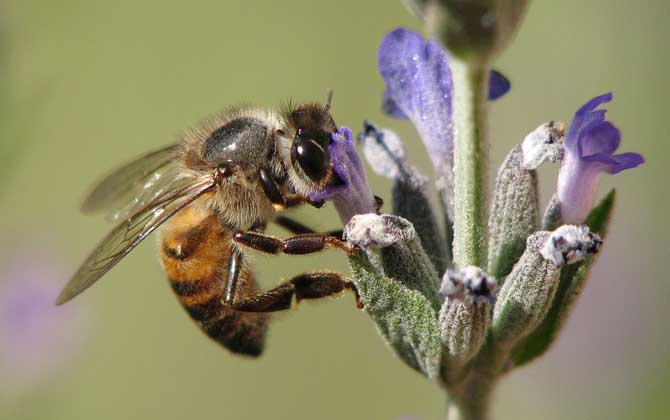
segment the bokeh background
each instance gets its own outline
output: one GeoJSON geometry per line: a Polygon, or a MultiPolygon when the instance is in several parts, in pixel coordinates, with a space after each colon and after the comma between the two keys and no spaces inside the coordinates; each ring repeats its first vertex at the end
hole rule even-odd
{"type": "MultiPolygon", "coordinates": [[[[384,33],[398,26],[421,28],[398,1],[208,1],[172,2],[152,1],[15,0],[0,2],[0,315],[0,418],[5,419],[325,419],[393,419],[407,414],[427,420],[444,416],[444,394],[389,353],[366,314],[354,308],[352,297],[301,306],[273,323],[266,352],[258,361],[234,357],[206,338],[179,307],[158,265],[155,240],[147,240],[92,289],[62,309],[47,306],[84,256],[110,228],[103,219],[79,215],[77,205],[91,183],[119,163],[172,141],[183,128],[231,104],[252,103],[275,108],[288,98],[323,101],[328,88],[334,88],[334,114],[338,124],[360,129],[363,118],[393,127],[404,137],[414,161],[427,171],[430,166],[410,123],[385,119],[379,111],[382,82],[376,71],[376,50],[384,33]],[[17,295],[29,301],[18,314],[9,305],[17,295]]],[[[611,90],[616,94],[609,114],[623,132],[622,150],[641,152],[649,161],[638,169],[602,179],[601,193],[616,185],[620,196],[607,244],[573,316],[555,347],[542,359],[503,380],[495,404],[498,419],[659,419],[668,417],[670,383],[668,251],[668,134],[669,7],[665,0],[568,0],[557,2],[535,0],[515,42],[495,63],[513,82],[512,92],[492,106],[493,166],[534,127],[550,119],[569,121],[576,108],[593,96],[611,90]]],[[[312,267],[346,270],[345,259],[335,252],[315,257],[255,258],[263,287],[275,285],[281,278],[312,267]]],[[[338,218],[332,209],[299,211],[304,221],[324,229],[337,227],[338,218]]],[[[554,192],[556,168],[542,169],[543,202],[554,192]]],[[[374,192],[388,198],[388,181],[373,177],[374,192]]]]}

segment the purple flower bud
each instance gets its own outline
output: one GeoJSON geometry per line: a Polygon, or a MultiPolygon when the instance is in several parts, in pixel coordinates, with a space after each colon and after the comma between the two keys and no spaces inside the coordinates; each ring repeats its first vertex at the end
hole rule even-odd
{"type": "Polygon", "coordinates": [[[329,154],[333,167],[343,184],[330,186],[309,198],[316,200],[332,200],[344,226],[356,214],[376,213],[376,202],[369,188],[366,174],[362,163],[356,151],[351,130],[345,126],[332,135],[333,142],[329,146],[329,154]]]}
{"type": "Polygon", "coordinates": [[[76,314],[82,306],[57,307],[54,302],[65,276],[51,254],[35,241],[29,248],[25,247],[15,253],[11,253],[3,266],[3,272],[0,281],[0,378],[0,393],[20,394],[48,379],[72,359],[82,344],[82,335],[83,319],[76,314]]]}
{"type": "Polygon", "coordinates": [[[596,199],[598,177],[603,172],[614,174],[637,166],[644,162],[643,156],[635,153],[614,154],[620,143],[620,132],[613,124],[605,119],[606,109],[596,109],[599,105],[611,101],[612,93],[607,93],[590,100],[576,112],[564,143],[564,156],[559,174],[557,194],[560,203],[562,222],[568,224],[580,224],[584,222],[596,199]]]}

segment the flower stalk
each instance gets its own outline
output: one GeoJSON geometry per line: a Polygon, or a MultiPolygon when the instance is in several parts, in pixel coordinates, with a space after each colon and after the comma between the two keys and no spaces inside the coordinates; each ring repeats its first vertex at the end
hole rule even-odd
{"type": "Polygon", "coordinates": [[[455,141],[454,160],[455,184],[454,207],[455,211],[454,224],[454,261],[458,267],[472,266],[486,267],[487,178],[488,146],[487,105],[489,69],[484,66],[478,66],[454,58],[452,62],[452,74],[454,82],[454,121],[455,141]]]}

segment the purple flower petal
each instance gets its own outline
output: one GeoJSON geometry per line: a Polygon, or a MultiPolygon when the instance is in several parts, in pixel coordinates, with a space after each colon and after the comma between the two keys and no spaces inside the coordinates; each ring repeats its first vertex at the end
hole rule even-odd
{"type": "Polygon", "coordinates": [[[579,132],[578,145],[579,155],[583,157],[600,153],[611,155],[618,147],[620,143],[620,132],[610,121],[595,121],[585,127],[579,132]]]}
{"type": "Polygon", "coordinates": [[[397,119],[408,119],[408,117],[400,108],[393,99],[389,97],[387,92],[385,92],[383,97],[382,104],[382,111],[387,115],[397,119]]]}
{"type": "Polygon", "coordinates": [[[595,202],[599,175],[603,172],[613,174],[635,167],[644,162],[643,156],[635,153],[614,154],[620,143],[620,131],[610,122],[605,120],[606,110],[597,110],[598,106],[611,100],[613,95],[609,93],[594,98],[589,101],[576,112],[564,143],[564,157],[559,174],[557,193],[560,204],[562,223],[577,224],[583,223],[595,202]]]}
{"type": "Polygon", "coordinates": [[[565,145],[566,148],[577,148],[578,132],[587,125],[595,121],[604,121],[606,110],[594,110],[600,105],[611,101],[613,97],[612,93],[606,93],[590,100],[586,104],[579,108],[575,114],[566,138],[565,145]]]}
{"type": "Polygon", "coordinates": [[[491,70],[489,78],[489,90],[488,99],[492,101],[499,99],[503,96],[510,90],[511,86],[510,82],[504,75],[499,72],[495,70],[491,70]]]}
{"type": "Polygon", "coordinates": [[[618,162],[614,165],[610,165],[606,170],[609,174],[615,174],[627,169],[630,169],[640,165],[645,162],[645,161],[642,155],[635,153],[629,152],[611,156],[618,162]]]}
{"type": "Polygon", "coordinates": [[[603,165],[599,168],[601,172],[606,172],[610,174],[615,174],[627,169],[631,169],[644,163],[644,159],[640,154],[634,153],[625,153],[614,155],[608,155],[601,153],[600,153],[584,157],[581,160],[592,163],[600,163],[603,165]]]}
{"type": "Polygon", "coordinates": [[[378,58],[378,68],[387,85],[384,106],[393,116],[405,116],[412,120],[424,143],[435,166],[440,167],[446,158],[450,163],[453,150],[452,104],[453,88],[451,73],[446,54],[436,41],[425,42],[420,34],[404,29],[396,29],[385,36],[380,46],[378,58]]]}
{"type": "MultiPolygon", "coordinates": [[[[401,28],[388,33],[382,40],[378,55],[378,69],[386,84],[382,107],[384,112],[389,116],[402,119],[410,119],[414,125],[426,148],[437,176],[437,183],[450,214],[453,195],[453,150],[454,146],[453,111],[453,82],[447,54],[438,42],[432,40],[427,41],[418,33],[401,28]]],[[[492,72],[489,84],[489,99],[498,99],[510,89],[510,82],[499,72],[492,72]]]]}
{"type": "Polygon", "coordinates": [[[345,126],[332,135],[333,142],[329,146],[329,155],[335,171],[344,184],[329,187],[309,198],[316,200],[332,200],[344,225],[356,214],[374,213],[376,209],[375,200],[369,188],[366,174],[362,163],[356,151],[351,130],[345,126]]]}

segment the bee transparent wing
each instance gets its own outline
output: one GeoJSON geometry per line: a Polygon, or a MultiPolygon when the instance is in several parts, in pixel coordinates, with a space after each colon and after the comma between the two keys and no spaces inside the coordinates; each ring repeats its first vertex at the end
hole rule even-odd
{"type": "Polygon", "coordinates": [[[175,165],[179,146],[175,144],[147,154],[128,163],[117,169],[99,182],[84,200],[81,206],[81,211],[86,214],[97,213],[103,211],[108,211],[107,219],[114,221],[124,218],[143,207],[162,193],[161,189],[166,187],[176,176],[177,169],[175,165]]]}
{"type": "Polygon", "coordinates": [[[188,205],[213,187],[214,182],[211,177],[199,179],[184,179],[174,180],[173,184],[146,206],[118,225],[108,234],[87,258],[58,297],[57,304],[62,304],[70,300],[88,288],[106,273],[152,232],[181,209],[188,205]]]}

